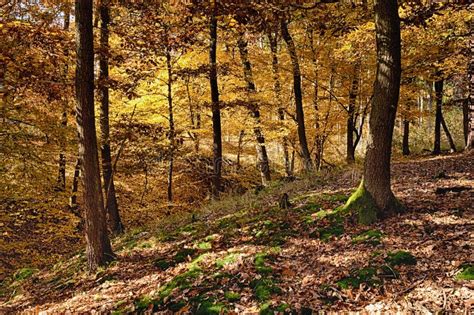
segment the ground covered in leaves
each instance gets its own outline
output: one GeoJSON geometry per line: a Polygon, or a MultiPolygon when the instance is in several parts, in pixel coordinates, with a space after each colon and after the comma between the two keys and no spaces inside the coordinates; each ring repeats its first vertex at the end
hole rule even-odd
{"type": "Polygon", "coordinates": [[[1,287],[0,312],[14,312],[22,310],[62,313],[68,311],[80,312],[149,313],[153,312],[209,314],[232,313],[309,313],[320,310],[335,311],[344,310],[438,312],[468,312],[474,305],[473,227],[474,183],[473,155],[459,154],[450,156],[428,157],[397,162],[393,166],[393,185],[396,196],[409,208],[407,213],[367,227],[356,225],[352,217],[337,211],[347,199],[361,177],[358,168],[326,171],[318,175],[289,182],[278,182],[258,193],[250,192],[242,196],[215,202],[185,218],[172,216],[154,229],[129,231],[126,235],[114,240],[114,247],[119,259],[106,269],[90,275],[84,271],[84,253],[41,271],[24,268],[4,280],[1,287]],[[290,196],[291,209],[278,209],[278,197],[285,192],[290,196]]]}

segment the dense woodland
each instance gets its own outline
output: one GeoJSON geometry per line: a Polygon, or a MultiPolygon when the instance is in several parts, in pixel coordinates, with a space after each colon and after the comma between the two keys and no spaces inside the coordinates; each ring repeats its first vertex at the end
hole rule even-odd
{"type": "Polygon", "coordinates": [[[474,304],[472,248],[474,165],[474,8],[468,1],[326,0],[211,0],[207,1],[13,0],[0,3],[0,304],[7,313],[21,310],[58,312],[177,313],[221,314],[225,313],[308,314],[321,310],[345,311],[468,312],[474,304]]]}

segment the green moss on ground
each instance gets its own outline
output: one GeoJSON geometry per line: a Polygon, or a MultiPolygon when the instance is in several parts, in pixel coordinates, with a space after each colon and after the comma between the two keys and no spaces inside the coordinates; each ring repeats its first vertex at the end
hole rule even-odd
{"type": "Polygon", "coordinates": [[[350,277],[345,277],[339,280],[336,284],[342,289],[347,289],[351,287],[353,288],[357,288],[363,283],[367,284],[368,286],[372,286],[377,285],[382,283],[376,276],[377,271],[376,268],[368,267],[369,268],[364,268],[352,271],[350,277]]]}
{"type": "Polygon", "coordinates": [[[13,277],[15,281],[19,281],[24,280],[29,278],[35,273],[39,270],[38,269],[32,268],[22,268],[18,270],[15,273],[13,277]]]}
{"type": "Polygon", "coordinates": [[[386,258],[385,259],[386,262],[392,266],[403,265],[416,265],[417,262],[415,257],[410,253],[405,251],[398,251],[396,252],[390,252],[388,253],[386,258]]]}
{"type": "Polygon", "coordinates": [[[256,269],[258,273],[263,274],[267,274],[272,272],[272,268],[268,266],[266,266],[266,260],[268,260],[268,254],[266,253],[257,253],[254,260],[255,269],[256,269]]]}
{"type": "Polygon", "coordinates": [[[375,230],[368,230],[352,237],[352,242],[355,243],[367,243],[372,245],[376,245],[380,244],[381,238],[383,237],[383,233],[381,231],[375,230]]]}
{"type": "Polygon", "coordinates": [[[227,291],[224,293],[224,297],[230,302],[234,302],[240,300],[241,296],[239,293],[231,291],[227,291]]]}
{"type": "Polygon", "coordinates": [[[456,279],[459,280],[474,280],[474,265],[470,264],[465,264],[461,266],[461,271],[456,275],[456,279]]]}

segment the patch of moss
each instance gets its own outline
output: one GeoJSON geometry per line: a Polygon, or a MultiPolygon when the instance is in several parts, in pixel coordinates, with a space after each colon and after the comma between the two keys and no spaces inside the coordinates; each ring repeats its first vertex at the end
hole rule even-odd
{"type": "Polygon", "coordinates": [[[256,269],[258,273],[263,274],[271,273],[272,272],[272,268],[268,266],[266,266],[265,262],[268,258],[268,254],[264,253],[257,253],[254,259],[255,270],[256,269]]]}
{"type": "Polygon", "coordinates": [[[384,260],[392,266],[403,265],[416,265],[417,262],[415,257],[410,253],[405,251],[399,251],[395,252],[389,252],[384,260]]]}
{"type": "Polygon", "coordinates": [[[460,272],[456,275],[456,279],[459,280],[474,280],[474,265],[470,264],[463,264],[461,267],[461,272],[460,272]]]}
{"type": "Polygon", "coordinates": [[[177,288],[182,289],[188,288],[190,285],[192,280],[198,277],[202,272],[199,268],[194,268],[190,270],[173,278],[173,279],[160,288],[158,295],[160,298],[162,300],[171,294],[173,290],[177,288]]]}
{"type": "Polygon", "coordinates": [[[276,286],[275,285],[272,279],[268,278],[262,278],[257,280],[253,280],[251,283],[251,287],[253,288],[255,297],[260,301],[266,301],[270,298],[273,293],[279,293],[280,289],[276,286]]]}
{"type": "Polygon", "coordinates": [[[182,248],[182,249],[178,251],[175,255],[173,259],[175,263],[181,263],[187,261],[188,257],[192,257],[197,251],[196,249],[190,248],[182,248]]]}
{"type": "Polygon", "coordinates": [[[363,282],[370,286],[376,285],[382,283],[376,277],[376,269],[371,267],[361,269],[357,270],[354,270],[349,277],[341,278],[336,284],[342,289],[347,289],[351,287],[354,288],[358,288],[363,282]]]}
{"type": "Polygon", "coordinates": [[[146,311],[151,309],[153,311],[158,311],[159,301],[153,299],[148,296],[144,296],[144,297],[138,299],[134,301],[135,310],[138,314],[142,314],[146,311]]]}
{"type": "Polygon", "coordinates": [[[171,266],[170,262],[165,259],[158,259],[153,262],[153,265],[163,271],[167,269],[171,266]]]}
{"type": "Polygon", "coordinates": [[[324,200],[332,202],[345,202],[348,200],[349,196],[342,194],[322,194],[321,197],[324,200]]]}
{"type": "Polygon", "coordinates": [[[38,271],[38,269],[30,268],[21,268],[15,272],[13,277],[15,281],[19,281],[27,279],[32,276],[32,275],[38,271]]]}
{"type": "Polygon", "coordinates": [[[383,236],[383,233],[377,230],[368,230],[352,237],[352,242],[355,243],[368,243],[372,245],[376,245],[380,244],[380,241],[383,236]]]}
{"type": "Polygon", "coordinates": [[[237,258],[239,255],[236,253],[230,253],[228,254],[222,258],[216,260],[216,265],[218,268],[222,268],[225,266],[236,262],[237,258]]]}
{"type": "Polygon", "coordinates": [[[281,314],[286,312],[290,307],[288,304],[284,303],[281,304],[275,307],[273,307],[269,304],[271,303],[265,303],[261,305],[259,312],[260,315],[273,315],[276,313],[281,314]]]}
{"type": "Polygon", "coordinates": [[[365,225],[369,225],[373,223],[377,220],[378,208],[375,201],[371,195],[366,189],[364,185],[364,181],[362,180],[357,190],[351,195],[342,209],[343,212],[347,212],[356,214],[358,219],[358,223],[365,225]]]}
{"type": "Polygon", "coordinates": [[[173,312],[177,312],[187,305],[187,303],[183,301],[176,301],[178,302],[173,302],[168,305],[168,309],[172,311],[173,312]]]}
{"type": "Polygon", "coordinates": [[[210,242],[201,242],[197,244],[197,248],[203,250],[208,250],[212,249],[212,243],[210,242]]]}
{"type": "Polygon", "coordinates": [[[224,297],[230,302],[234,302],[240,300],[241,296],[239,293],[230,291],[226,291],[224,294],[224,297]]]}
{"type": "Polygon", "coordinates": [[[203,301],[199,304],[199,305],[195,313],[195,314],[200,315],[211,315],[215,314],[216,315],[224,313],[226,310],[225,304],[224,304],[220,302],[215,302],[211,299],[203,301]]]}
{"type": "Polygon", "coordinates": [[[318,229],[317,232],[318,235],[321,240],[326,242],[330,240],[332,237],[336,237],[342,235],[344,232],[344,226],[339,224],[337,225],[331,226],[323,228],[318,229]]]}

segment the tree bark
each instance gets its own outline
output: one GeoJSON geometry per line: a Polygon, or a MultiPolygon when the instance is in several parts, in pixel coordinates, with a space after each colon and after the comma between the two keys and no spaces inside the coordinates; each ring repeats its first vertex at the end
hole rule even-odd
{"type": "Polygon", "coordinates": [[[169,132],[168,136],[169,142],[169,160],[168,179],[167,194],[168,204],[170,208],[172,206],[173,198],[173,165],[174,161],[175,139],[175,131],[173,111],[172,85],[172,71],[171,56],[171,52],[167,48],[166,55],[166,59],[168,79],[167,86],[167,92],[169,128],[169,132]]]}
{"type": "Polygon", "coordinates": [[[432,154],[437,155],[441,153],[441,131],[442,109],[443,86],[444,81],[441,79],[442,80],[437,80],[434,85],[435,85],[436,104],[435,119],[435,127],[434,142],[434,146],[432,154]]]}
{"type": "Polygon", "coordinates": [[[409,143],[409,132],[410,122],[408,119],[404,119],[403,122],[403,134],[402,149],[403,155],[407,156],[410,154],[409,143]]]}
{"type": "Polygon", "coordinates": [[[347,121],[347,130],[346,153],[346,162],[349,164],[353,164],[355,161],[355,150],[356,148],[354,139],[354,135],[356,132],[356,102],[358,93],[359,85],[359,81],[360,63],[361,62],[357,61],[354,67],[354,73],[349,94],[348,114],[347,121]]]}
{"type": "Polygon", "coordinates": [[[456,148],[454,141],[450,132],[448,128],[443,115],[441,113],[441,126],[442,126],[448,140],[448,142],[450,146],[450,152],[452,153],[457,151],[456,148]]]}
{"type": "Polygon", "coordinates": [[[289,31],[286,21],[282,20],[281,25],[282,36],[285,41],[286,42],[292,65],[294,89],[295,102],[296,112],[297,126],[300,148],[305,171],[309,171],[313,169],[313,164],[308,147],[305,128],[302,90],[301,75],[298,57],[295,44],[289,31]]]}
{"type": "MultiPolygon", "coordinates": [[[[272,57],[272,70],[274,85],[273,87],[278,110],[278,116],[279,120],[283,123],[285,120],[285,115],[281,92],[281,85],[279,71],[279,67],[277,46],[277,42],[276,35],[274,36],[269,32],[268,36],[270,44],[270,48],[272,57]]],[[[290,166],[290,163],[288,147],[288,138],[285,134],[282,138],[282,143],[284,162],[285,172],[286,176],[291,176],[292,174],[290,166]]]]}
{"type": "Polygon", "coordinates": [[[374,0],[376,35],[377,59],[377,69],[372,102],[372,109],[369,122],[369,131],[364,170],[364,176],[358,190],[351,196],[346,204],[345,209],[355,210],[358,214],[358,219],[361,224],[371,224],[379,218],[383,218],[394,214],[404,209],[395,197],[391,189],[390,163],[393,132],[399,95],[401,71],[401,54],[400,23],[398,12],[397,0],[374,0]]]}
{"type": "Polygon", "coordinates": [[[78,208],[77,197],[78,188],[80,176],[81,166],[81,159],[79,155],[76,161],[75,167],[72,184],[70,200],[69,205],[71,209],[74,213],[76,213],[78,208]]]}
{"type": "Polygon", "coordinates": [[[105,196],[105,208],[108,215],[108,225],[111,232],[116,235],[123,233],[123,227],[119,212],[113,176],[114,172],[112,164],[110,140],[109,105],[109,89],[108,85],[109,75],[109,63],[108,59],[109,51],[109,35],[110,13],[110,7],[109,0],[101,0],[99,7],[100,23],[99,76],[100,119],[100,131],[101,153],[102,171],[105,196]]]}
{"type": "MultiPolygon", "coordinates": [[[[60,191],[64,191],[66,187],[66,154],[67,140],[66,142],[67,122],[68,99],[66,95],[63,101],[63,106],[61,118],[61,126],[60,145],[59,162],[57,184],[57,189],[60,191]]],[[[70,24],[70,5],[66,3],[64,13],[64,19],[63,30],[68,31],[70,24]]],[[[68,81],[67,80],[68,70],[68,63],[66,62],[64,66],[64,82],[68,81]]],[[[63,50],[66,57],[68,54],[68,50],[67,49],[63,50]]]]}
{"type": "Polygon", "coordinates": [[[243,140],[245,135],[245,131],[243,130],[241,130],[239,134],[238,144],[237,151],[237,169],[238,171],[241,167],[241,155],[243,147],[243,140]]]}
{"type": "Polygon", "coordinates": [[[92,0],[76,0],[75,4],[76,24],[76,91],[76,112],[77,128],[79,136],[79,153],[82,164],[82,178],[84,190],[84,213],[86,244],[89,271],[94,271],[100,266],[104,266],[114,258],[107,230],[106,213],[104,209],[100,174],[94,111],[94,61],[92,15],[93,8],[92,0]]]}
{"type": "Polygon", "coordinates": [[[256,141],[256,148],[258,161],[258,165],[261,175],[262,186],[266,186],[271,179],[270,169],[268,156],[265,144],[265,139],[262,131],[260,127],[260,112],[258,104],[255,99],[256,87],[253,77],[251,64],[248,55],[248,44],[244,36],[246,35],[243,33],[239,35],[238,44],[239,51],[243,69],[244,79],[247,85],[248,98],[250,111],[254,119],[254,128],[253,128],[256,141]]]}
{"type": "Polygon", "coordinates": [[[469,122],[466,150],[474,150],[474,36],[471,34],[474,34],[474,19],[471,19],[470,24],[470,30],[471,36],[469,42],[470,53],[470,57],[468,69],[469,90],[468,101],[468,110],[469,122]]]}
{"type": "Polygon", "coordinates": [[[222,141],[221,120],[218,85],[217,72],[217,63],[216,59],[217,47],[217,0],[211,0],[212,6],[212,11],[210,19],[210,37],[211,41],[209,58],[210,56],[210,81],[212,114],[213,136],[213,167],[212,190],[212,194],[214,198],[218,197],[221,190],[222,155],[222,141]]]}

